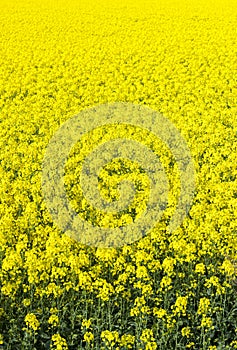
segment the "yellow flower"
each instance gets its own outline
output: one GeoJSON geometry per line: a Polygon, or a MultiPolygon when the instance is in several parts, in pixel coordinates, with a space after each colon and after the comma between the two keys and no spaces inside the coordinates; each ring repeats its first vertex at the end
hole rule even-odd
{"type": "Polygon", "coordinates": [[[196,263],[195,270],[196,273],[204,274],[205,272],[205,265],[202,263],[198,263],[197,265],[196,263]]]}
{"type": "Polygon", "coordinates": [[[190,327],[183,327],[181,331],[182,336],[185,337],[189,338],[190,337],[190,333],[191,333],[190,327]]]}
{"type": "Polygon", "coordinates": [[[174,309],[174,315],[177,315],[178,313],[179,317],[181,315],[185,316],[186,314],[186,310],[188,298],[187,296],[184,297],[180,296],[178,297],[177,298],[175,304],[170,307],[173,309],[174,309]]]}
{"type": "Polygon", "coordinates": [[[34,330],[35,331],[39,328],[40,324],[36,317],[33,313],[28,313],[25,318],[25,322],[27,326],[28,327],[34,330]]]}
{"type": "Polygon", "coordinates": [[[23,300],[23,304],[26,308],[27,307],[31,304],[31,300],[29,299],[25,299],[23,300]]]}
{"type": "Polygon", "coordinates": [[[150,314],[151,312],[150,307],[146,305],[146,301],[144,295],[140,297],[135,298],[134,307],[130,309],[130,315],[133,316],[138,316],[139,314],[143,314],[142,317],[145,317],[146,314],[150,314]]]}
{"type": "Polygon", "coordinates": [[[58,322],[59,324],[59,319],[57,315],[51,315],[48,320],[48,323],[54,326],[57,326],[58,322]]]}
{"type": "Polygon", "coordinates": [[[228,276],[232,276],[235,272],[236,268],[235,269],[234,263],[233,265],[229,259],[225,259],[220,268],[220,270],[224,271],[228,276]]]}
{"type": "Polygon", "coordinates": [[[206,317],[208,316],[204,315],[203,314],[201,322],[201,326],[202,328],[211,329],[209,328],[214,329],[214,326],[212,326],[212,321],[211,317],[206,317]]]}
{"type": "Polygon", "coordinates": [[[94,339],[94,335],[90,332],[86,332],[83,337],[84,337],[84,340],[88,343],[92,342],[94,339]]]}
{"type": "Polygon", "coordinates": [[[167,310],[165,310],[161,308],[159,309],[155,307],[153,310],[154,315],[157,316],[157,317],[163,319],[167,312],[165,311],[167,310]]]}
{"type": "Polygon", "coordinates": [[[122,335],[120,340],[119,342],[122,347],[126,347],[128,349],[132,349],[133,347],[133,345],[135,341],[135,336],[129,334],[125,334],[123,335],[122,335]]]}
{"type": "Polygon", "coordinates": [[[225,294],[225,287],[221,286],[221,284],[219,282],[219,278],[216,276],[212,276],[208,279],[207,279],[204,285],[208,288],[212,287],[210,286],[215,286],[216,288],[216,293],[219,294],[225,294]]]}
{"type": "Polygon", "coordinates": [[[68,350],[68,346],[66,340],[57,333],[52,336],[52,338],[53,346],[52,344],[50,345],[52,349],[59,350],[68,350]]]}
{"type": "Polygon", "coordinates": [[[96,297],[102,299],[104,301],[110,300],[109,299],[109,297],[113,295],[114,291],[114,287],[110,283],[105,280],[97,279],[94,283],[94,287],[98,289],[98,293],[96,297]]]}
{"type": "Polygon", "coordinates": [[[169,277],[168,276],[164,276],[161,281],[160,284],[161,289],[168,289],[166,290],[172,289],[171,283],[172,285],[172,279],[169,277]]]}
{"type": "Polygon", "coordinates": [[[233,340],[230,345],[231,346],[235,349],[237,349],[237,340],[233,340]]]}
{"type": "Polygon", "coordinates": [[[141,334],[140,339],[145,345],[145,349],[148,350],[153,350],[157,349],[157,345],[155,341],[154,334],[153,336],[153,331],[150,329],[144,329],[141,334]]]}
{"type": "Polygon", "coordinates": [[[136,277],[140,279],[140,278],[143,279],[141,278],[145,279],[149,279],[149,278],[146,267],[144,266],[138,266],[136,270],[136,277]]]}
{"type": "Polygon", "coordinates": [[[55,306],[54,308],[50,308],[50,313],[54,314],[52,313],[58,313],[58,310],[55,306]]]}
{"type": "Polygon", "coordinates": [[[168,257],[166,258],[165,258],[162,264],[162,266],[164,270],[164,272],[168,274],[168,275],[172,275],[174,268],[175,263],[176,265],[176,259],[168,257]]]}
{"type": "Polygon", "coordinates": [[[119,339],[119,335],[117,331],[112,331],[106,330],[101,332],[101,338],[105,343],[106,345],[110,345],[112,348],[116,343],[116,341],[117,343],[119,339]]]}
{"type": "Polygon", "coordinates": [[[205,314],[209,311],[210,301],[208,298],[204,297],[200,299],[197,313],[201,315],[204,314],[205,314]]]}
{"type": "Polygon", "coordinates": [[[86,329],[90,328],[91,324],[91,320],[89,318],[88,320],[84,319],[82,321],[82,328],[85,327],[86,329]]]}

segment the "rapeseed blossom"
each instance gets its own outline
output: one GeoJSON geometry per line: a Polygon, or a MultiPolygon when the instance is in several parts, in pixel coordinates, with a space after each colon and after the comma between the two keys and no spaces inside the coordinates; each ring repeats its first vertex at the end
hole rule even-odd
{"type": "Polygon", "coordinates": [[[66,340],[62,337],[61,336],[60,334],[54,334],[52,337],[52,339],[53,345],[51,345],[51,349],[60,350],[68,350],[68,348],[66,340]]]}
{"type": "Polygon", "coordinates": [[[26,315],[25,320],[26,325],[31,329],[35,330],[36,332],[40,325],[40,324],[38,320],[37,321],[37,317],[32,313],[30,313],[26,315]]]}

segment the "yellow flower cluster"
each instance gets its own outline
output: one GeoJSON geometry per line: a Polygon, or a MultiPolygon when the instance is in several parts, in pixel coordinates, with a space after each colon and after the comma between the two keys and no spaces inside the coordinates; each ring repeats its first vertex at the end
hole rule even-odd
{"type": "Polygon", "coordinates": [[[199,305],[197,313],[201,315],[204,314],[206,314],[208,312],[210,304],[210,300],[208,298],[204,297],[205,298],[201,298],[199,302],[199,305]]]}
{"type": "Polygon", "coordinates": [[[153,336],[153,331],[150,329],[144,329],[142,332],[142,336],[141,334],[140,339],[145,345],[145,350],[155,350],[157,349],[157,345],[155,341],[154,334],[153,336]]]}
{"type": "Polygon", "coordinates": [[[68,348],[66,340],[62,337],[61,338],[60,334],[54,334],[52,337],[52,341],[53,345],[51,345],[51,349],[60,350],[68,350],[68,348]]]}
{"type": "MultiPolygon", "coordinates": [[[[33,329],[35,331],[38,329],[40,324],[36,317],[33,313],[30,313],[26,315],[25,320],[26,325],[31,329],[33,329]]],[[[24,329],[26,329],[25,327],[24,329]]]]}
{"type": "Polygon", "coordinates": [[[111,348],[113,348],[118,341],[119,339],[119,333],[116,331],[110,331],[106,330],[101,333],[101,338],[105,344],[106,345],[110,347],[111,348]]]}
{"type": "Polygon", "coordinates": [[[186,309],[188,300],[187,296],[185,297],[183,297],[179,296],[176,301],[174,305],[170,308],[174,309],[173,313],[175,314],[173,315],[180,315],[178,316],[182,315],[185,316],[186,314],[186,309]]]}

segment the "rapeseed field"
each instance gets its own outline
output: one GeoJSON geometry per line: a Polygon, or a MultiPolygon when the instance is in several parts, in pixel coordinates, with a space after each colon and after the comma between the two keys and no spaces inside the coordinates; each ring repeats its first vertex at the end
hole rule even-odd
{"type": "Polygon", "coordinates": [[[35,350],[52,349],[63,350],[96,349],[171,350],[175,349],[208,350],[237,349],[237,343],[237,64],[237,2],[233,0],[166,0],[128,1],[42,0],[0,0],[0,279],[0,350],[35,350]],[[99,190],[105,200],[115,203],[119,198],[117,185],[124,178],[135,184],[136,196],[132,205],[118,215],[98,212],[85,201],[79,184],[81,165],[84,156],[102,140],[106,143],[112,138],[131,135],[152,148],[158,154],[166,172],[170,188],[167,208],[152,229],[141,237],[126,244],[105,247],[88,244],[63,232],[53,219],[42,192],[42,176],[45,153],[50,141],[60,127],[74,116],[91,108],[96,112],[103,105],[112,105],[118,102],[152,110],[165,116],[186,140],[195,169],[195,183],[194,194],[190,209],[181,224],[171,232],[167,228],[177,205],[177,196],[180,192],[180,173],[171,151],[155,136],[144,133],[133,125],[112,127],[104,126],[84,135],[70,151],[65,167],[64,181],[68,197],[76,212],[91,224],[112,229],[134,223],[146,208],[149,192],[149,179],[137,162],[116,160],[106,165],[100,173],[99,190]]]}

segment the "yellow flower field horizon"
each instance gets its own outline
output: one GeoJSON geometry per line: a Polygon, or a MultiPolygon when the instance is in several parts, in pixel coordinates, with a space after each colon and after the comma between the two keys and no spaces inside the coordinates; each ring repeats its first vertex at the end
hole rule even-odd
{"type": "MultiPolygon", "coordinates": [[[[21,0],[0,1],[0,289],[0,350],[81,349],[131,349],[138,350],[162,349],[229,350],[237,348],[237,158],[237,3],[233,0],[161,0],[135,1],[21,0]],[[165,168],[170,187],[168,206],[160,221],[140,239],[119,247],[102,248],[83,244],[62,232],[50,215],[42,193],[42,165],[48,143],[62,125],[72,117],[90,108],[119,102],[148,108],[165,116],[185,139],[195,167],[196,183],[194,198],[190,210],[180,226],[170,234],[167,229],[176,206],[179,189],[179,170],[169,149],[144,132],[144,142],[149,142],[165,168]]],[[[71,149],[65,169],[65,189],[76,212],[95,225],[125,226],[137,220],[144,210],[149,193],[148,177],[136,162],[115,160],[104,167],[100,174],[99,189],[104,200],[114,202],[119,199],[118,183],[125,178],[133,182],[136,190],[136,201],[120,215],[100,215],[86,204],[80,188],[80,167],[84,154],[100,140],[106,142],[117,135],[112,127],[101,128],[84,137],[71,149]]],[[[130,125],[124,132],[125,136],[141,137],[142,132],[130,125]]]]}

